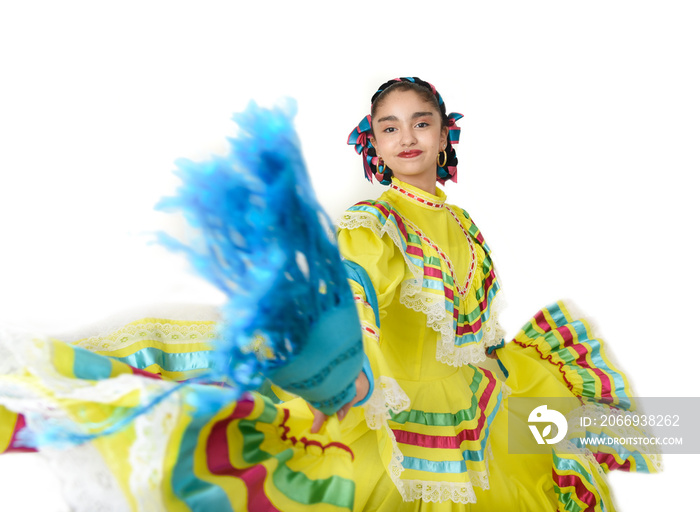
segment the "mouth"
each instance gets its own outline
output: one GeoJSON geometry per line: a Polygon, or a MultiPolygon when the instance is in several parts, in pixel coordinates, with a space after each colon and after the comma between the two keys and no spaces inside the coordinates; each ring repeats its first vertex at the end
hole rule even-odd
{"type": "Polygon", "coordinates": [[[411,150],[409,151],[404,151],[398,154],[398,157],[403,158],[413,158],[419,156],[423,152],[419,150],[411,150]]]}

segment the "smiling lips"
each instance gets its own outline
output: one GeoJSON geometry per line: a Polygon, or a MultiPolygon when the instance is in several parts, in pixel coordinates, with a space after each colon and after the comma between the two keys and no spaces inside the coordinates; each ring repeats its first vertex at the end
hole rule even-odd
{"type": "Polygon", "coordinates": [[[398,154],[398,157],[403,158],[413,158],[419,156],[423,152],[419,150],[411,150],[409,151],[404,151],[398,154]]]}

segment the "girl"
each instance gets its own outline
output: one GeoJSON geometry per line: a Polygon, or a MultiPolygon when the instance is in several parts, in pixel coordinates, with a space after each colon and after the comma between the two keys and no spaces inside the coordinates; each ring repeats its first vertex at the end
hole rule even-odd
{"type": "MultiPolygon", "coordinates": [[[[435,185],[457,177],[455,145],[460,133],[454,122],[463,116],[447,113],[444,102],[433,85],[414,77],[395,79],[382,84],[372,98],[371,112],[351,134],[349,140],[362,157],[366,176],[390,187],[377,201],[363,201],[350,208],[340,220],[338,237],[341,254],[367,271],[371,287],[352,283],[359,307],[375,390],[363,411],[353,410],[346,423],[364,422],[372,428],[349,445],[363,456],[355,459],[356,506],[357,510],[570,510],[584,504],[592,509],[612,509],[611,499],[600,473],[630,464],[609,454],[571,454],[517,455],[508,451],[507,432],[528,432],[524,417],[512,415],[508,426],[506,397],[578,397],[606,403],[625,404],[630,393],[623,375],[606,359],[599,341],[591,338],[586,323],[573,319],[562,303],[542,310],[505,346],[498,320],[500,290],[487,243],[466,211],[446,203],[444,192],[435,185]],[[501,370],[510,377],[503,383],[485,361],[487,357],[498,358],[501,370]],[[370,287],[376,299],[367,299],[370,287]]],[[[657,461],[647,457],[637,470],[655,471],[657,461]]],[[[357,382],[358,390],[366,388],[364,373],[357,382]]]]}

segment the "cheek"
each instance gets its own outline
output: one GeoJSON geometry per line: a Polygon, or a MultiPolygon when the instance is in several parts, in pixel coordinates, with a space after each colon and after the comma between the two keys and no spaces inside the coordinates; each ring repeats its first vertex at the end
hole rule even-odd
{"type": "Polygon", "coordinates": [[[373,145],[374,145],[375,149],[379,154],[389,146],[385,137],[380,136],[375,138],[373,145]]]}

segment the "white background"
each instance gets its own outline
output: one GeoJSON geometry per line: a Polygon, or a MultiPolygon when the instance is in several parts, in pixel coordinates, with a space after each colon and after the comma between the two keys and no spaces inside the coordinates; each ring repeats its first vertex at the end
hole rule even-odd
{"type": "MultiPolygon", "coordinates": [[[[697,396],[697,294],[700,278],[697,261],[697,175],[700,170],[700,20],[698,2],[663,1],[392,2],[143,2],[4,1],[0,16],[0,321],[48,333],[69,330],[121,309],[157,302],[218,302],[220,295],[188,274],[179,259],[148,243],[153,231],[169,226],[165,216],[153,212],[153,205],[174,188],[173,161],[179,157],[200,159],[225,147],[224,136],[231,133],[230,115],[254,98],[267,105],[284,95],[299,100],[297,124],[311,176],[323,204],[334,218],[355,201],[379,195],[383,187],[364,185],[360,159],[346,143],[347,135],[368,111],[369,99],[379,83],[397,76],[419,76],[437,85],[451,110],[463,113],[458,184],[447,185],[448,200],[468,209],[493,249],[510,308],[502,320],[510,336],[540,307],[566,297],[591,317],[640,396],[697,396]]],[[[667,456],[665,473],[656,476],[613,474],[610,479],[621,511],[679,509],[697,483],[699,456],[667,456]]],[[[0,509],[66,511],[53,478],[34,456],[0,457],[0,509]]]]}

